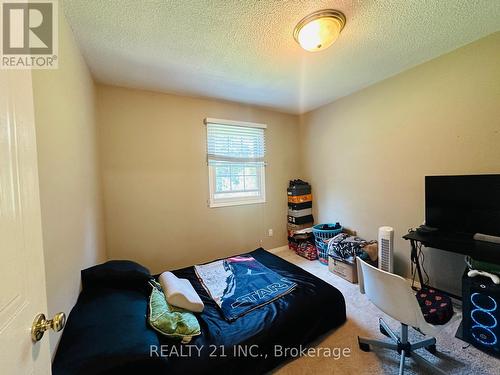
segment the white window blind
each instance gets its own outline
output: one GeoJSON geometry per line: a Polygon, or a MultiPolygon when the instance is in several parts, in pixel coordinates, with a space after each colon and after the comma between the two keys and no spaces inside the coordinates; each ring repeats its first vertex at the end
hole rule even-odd
{"type": "Polygon", "coordinates": [[[265,144],[264,129],[239,126],[227,125],[207,123],[208,158],[209,162],[227,161],[228,162],[250,162],[263,163],[265,154],[265,144]]]}
{"type": "Polygon", "coordinates": [[[207,159],[209,168],[210,206],[214,207],[241,204],[260,203],[265,201],[265,125],[214,119],[206,119],[207,133],[207,159]]]}

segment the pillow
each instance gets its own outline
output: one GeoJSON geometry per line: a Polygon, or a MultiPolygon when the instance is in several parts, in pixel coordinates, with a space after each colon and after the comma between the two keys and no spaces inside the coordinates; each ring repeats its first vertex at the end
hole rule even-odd
{"type": "Polygon", "coordinates": [[[148,282],[152,277],[148,269],[141,265],[132,261],[124,260],[113,260],[102,264],[91,267],[81,271],[82,289],[110,287],[122,289],[124,288],[129,289],[131,288],[144,290],[148,290],[148,282]]]}

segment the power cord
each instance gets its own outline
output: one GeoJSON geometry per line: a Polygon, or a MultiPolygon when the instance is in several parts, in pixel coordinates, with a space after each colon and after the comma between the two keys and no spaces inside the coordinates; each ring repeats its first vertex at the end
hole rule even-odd
{"type": "Polygon", "coordinates": [[[421,265],[421,269],[423,272],[425,281],[424,282],[425,285],[429,285],[430,279],[428,274],[425,268],[425,255],[422,249],[422,245],[420,242],[417,246],[417,256],[421,265]]]}
{"type": "MultiPolygon", "coordinates": [[[[428,285],[429,285],[430,279],[424,265],[425,259],[425,255],[422,249],[422,245],[420,242],[416,242],[417,259],[412,259],[411,264],[412,286],[413,289],[415,289],[415,283],[416,275],[417,271],[416,262],[419,262],[424,275],[424,280],[423,284],[428,285]]],[[[413,228],[409,228],[408,232],[414,231],[417,229],[413,228]]],[[[422,284],[422,280],[420,280],[421,285],[422,284]]]]}

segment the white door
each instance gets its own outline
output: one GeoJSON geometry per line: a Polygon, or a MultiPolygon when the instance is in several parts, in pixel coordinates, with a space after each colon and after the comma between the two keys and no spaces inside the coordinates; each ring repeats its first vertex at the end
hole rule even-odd
{"type": "Polygon", "coordinates": [[[0,70],[0,256],[0,373],[8,375],[13,374],[50,374],[50,360],[48,335],[35,344],[31,339],[31,325],[37,313],[46,313],[46,296],[45,275],[42,242],[37,160],[31,73],[29,70],[0,70]]]}

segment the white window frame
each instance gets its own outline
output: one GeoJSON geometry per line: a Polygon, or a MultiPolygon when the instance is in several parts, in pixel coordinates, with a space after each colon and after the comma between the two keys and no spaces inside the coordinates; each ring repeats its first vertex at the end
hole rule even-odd
{"type": "Polygon", "coordinates": [[[209,202],[209,207],[212,208],[221,207],[242,205],[253,204],[266,203],[265,182],[265,166],[259,167],[260,173],[260,189],[261,195],[254,197],[232,197],[234,198],[216,199],[214,198],[215,192],[215,167],[209,164],[209,191],[210,195],[209,202]]]}
{"type": "MultiPolygon", "coordinates": [[[[261,167],[257,167],[260,174],[259,179],[260,184],[259,188],[260,196],[223,198],[215,199],[214,197],[216,193],[216,185],[215,166],[208,163],[209,191],[209,197],[208,204],[210,208],[226,207],[233,206],[266,203],[265,167],[266,163],[264,163],[261,167]]],[[[207,118],[204,120],[205,126],[209,123],[247,127],[253,127],[266,129],[268,125],[258,123],[237,121],[211,118],[207,118]]]]}

